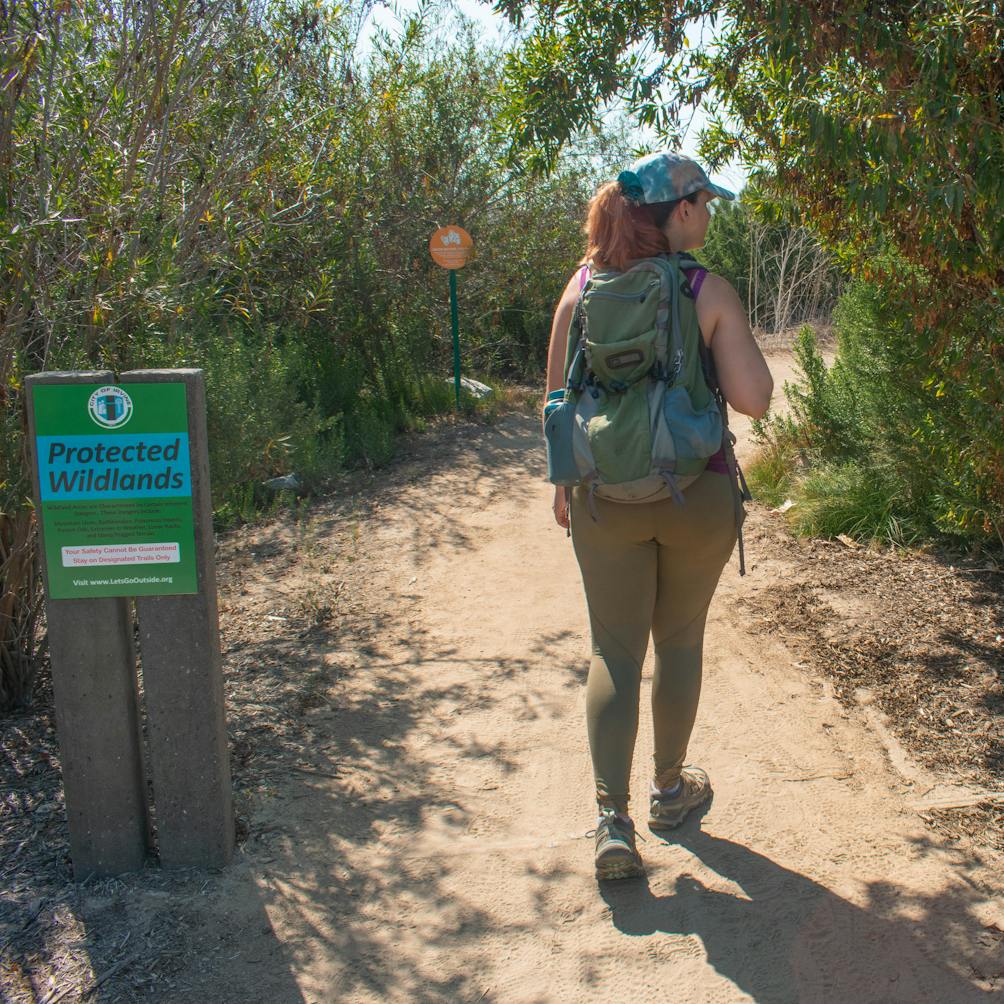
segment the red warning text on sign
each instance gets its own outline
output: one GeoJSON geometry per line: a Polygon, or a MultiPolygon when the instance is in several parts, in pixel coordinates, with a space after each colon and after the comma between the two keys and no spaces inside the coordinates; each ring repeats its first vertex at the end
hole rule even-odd
{"type": "Polygon", "coordinates": [[[83,546],[65,546],[61,548],[62,566],[66,568],[161,563],[180,563],[180,548],[178,543],[161,542],[161,543],[118,544],[83,546]]]}

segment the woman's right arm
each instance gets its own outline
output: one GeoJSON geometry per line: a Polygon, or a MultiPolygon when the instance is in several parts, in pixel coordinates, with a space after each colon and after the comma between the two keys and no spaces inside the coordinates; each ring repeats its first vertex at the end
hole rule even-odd
{"type": "MultiPolygon", "coordinates": [[[[547,395],[564,386],[564,367],[566,355],[568,331],[579,293],[579,272],[575,272],[569,280],[557,305],[553,318],[548,352],[547,369],[547,383],[545,397],[545,406],[547,401],[547,395]]],[[[567,530],[569,526],[569,493],[567,488],[556,486],[552,508],[555,520],[559,526],[567,530]]]]}
{"type": "Polygon", "coordinates": [[[553,317],[547,363],[547,384],[545,398],[547,394],[564,386],[564,368],[566,356],[568,331],[579,293],[579,273],[575,272],[569,280],[558,303],[553,317]]]}
{"type": "Polygon", "coordinates": [[[706,277],[698,301],[698,312],[702,331],[710,331],[708,342],[714,361],[721,389],[729,405],[737,411],[755,418],[762,418],[768,410],[773,390],[773,378],[761,351],[752,334],[745,309],[737,293],[730,283],[722,277],[709,273],[706,277]]]}

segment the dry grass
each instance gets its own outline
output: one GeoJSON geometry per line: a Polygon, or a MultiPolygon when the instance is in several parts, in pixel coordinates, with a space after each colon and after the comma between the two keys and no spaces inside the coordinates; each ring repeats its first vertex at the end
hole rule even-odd
{"type": "Polygon", "coordinates": [[[42,597],[34,513],[31,509],[22,509],[12,514],[0,513],[0,581],[2,588],[0,599],[0,709],[12,709],[28,703],[33,687],[35,674],[40,662],[39,646],[41,639],[39,627],[42,613],[42,597]]]}
{"type": "Polygon", "coordinates": [[[763,352],[773,352],[791,350],[797,338],[798,333],[806,326],[811,327],[815,333],[818,346],[825,353],[835,351],[836,341],[835,333],[831,323],[827,321],[809,321],[787,329],[769,332],[759,327],[755,328],[753,332],[756,341],[763,352]]]}

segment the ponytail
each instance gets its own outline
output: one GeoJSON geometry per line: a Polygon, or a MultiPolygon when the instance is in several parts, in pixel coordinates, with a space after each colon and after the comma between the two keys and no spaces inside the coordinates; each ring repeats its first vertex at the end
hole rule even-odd
{"type": "MultiPolygon", "coordinates": [[[[601,185],[589,204],[586,226],[587,246],[585,261],[600,267],[623,271],[635,260],[670,252],[671,248],[663,228],[678,201],[640,205],[626,197],[618,180],[601,185]]],[[[685,198],[695,204],[698,192],[685,198]]]]}

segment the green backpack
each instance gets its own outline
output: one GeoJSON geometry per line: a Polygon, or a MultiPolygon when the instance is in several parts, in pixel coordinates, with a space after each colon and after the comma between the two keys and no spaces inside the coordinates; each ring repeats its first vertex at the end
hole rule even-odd
{"type": "Polygon", "coordinates": [[[586,485],[591,513],[597,519],[594,496],[622,502],[647,502],[669,497],[683,504],[683,490],[705,470],[709,459],[723,449],[735,503],[740,575],[745,574],[742,526],[745,516],[743,502],[752,499],[734,455],[735,437],[728,431],[726,402],[718,386],[713,361],[700,333],[694,296],[684,272],[702,267],[686,253],[643,259],[624,272],[609,271],[591,274],[582,287],[568,332],[564,390],[550,394],[544,423],[549,481],[560,486],[586,485]]]}
{"type": "Polygon", "coordinates": [[[682,503],[682,491],[704,471],[709,458],[722,449],[725,433],[723,410],[705,375],[706,361],[694,300],[683,270],[701,268],[690,255],[674,254],[641,260],[624,272],[609,271],[592,274],[582,287],[569,330],[562,401],[545,419],[549,479],[557,485],[587,485],[590,495],[622,502],[654,501],[669,496],[682,503]]]}

